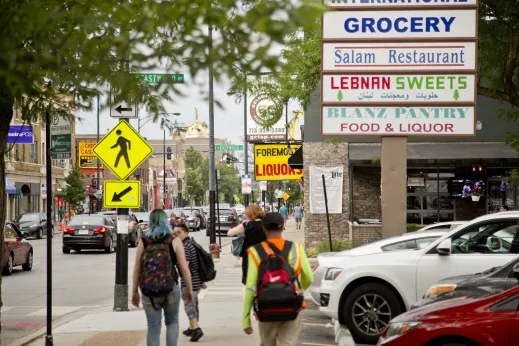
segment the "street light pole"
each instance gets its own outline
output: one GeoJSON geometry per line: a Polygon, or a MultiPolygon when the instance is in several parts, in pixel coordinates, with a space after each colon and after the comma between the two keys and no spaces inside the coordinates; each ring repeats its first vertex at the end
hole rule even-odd
{"type": "MultiPolygon", "coordinates": [[[[244,73],[245,83],[245,85],[243,93],[244,115],[244,162],[245,160],[244,166],[244,170],[246,175],[248,175],[248,150],[247,129],[248,125],[247,124],[248,117],[247,106],[247,75],[248,74],[244,73]]],[[[249,194],[244,194],[244,205],[246,208],[249,204],[249,194]]]]}
{"type": "Polygon", "coordinates": [[[213,50],[213,39],[212,35],[213,27],[210,25],[208,29],[209,43],[208,49],[209,63],[209,140],[209,186],[210,220],[210,244],[216,243],[215,226],[215,174],[215,154],[214,131],[214,87],[213,83],[214,75],[213,56],[212,58],[213,50]]]}
{"type": "MultiPolygon", "coordinates": [[[[97,94],[97,143],[99,143],[100,139],[100,96],[101,95],[97,94]]],[[[100,190],[100,162],[98,158],[97,159],[97,186],[97,190],[100,190]]],[[[98,198],[97,203],[98,211],[101,211],[101,205],[99,200],[98,198]]]]}
{"type": "Polygon", "coordinates": [[[164,138],[163,136],[163,154],[164,152],[163,159],[163,207],[164,211],[166,208],[166,130],[163,123],[164,138]]]}
{"type": "MultiPolygon", "coordinates": [[[[47,287],[46,325],[46,329],[45,346],[53,346],[52,323],[52,288],[53,290],[52,281],[52,236],[49,236],[53,233],[52,226],[52,216],[51,212],[52,208],[52,194],[48,195],[46,201],[46,207],[47,225],[46,229],[47,239],[47,247],[46,251],[47,259],[47,287]]],[[[46,157],[46,184],[48,191],[52,191],[52,166],[51,147],[50,143],[51,139],[51,124],[49,112],[47,110],[45,119],[46,123],[45,143],[46,157]]]]}

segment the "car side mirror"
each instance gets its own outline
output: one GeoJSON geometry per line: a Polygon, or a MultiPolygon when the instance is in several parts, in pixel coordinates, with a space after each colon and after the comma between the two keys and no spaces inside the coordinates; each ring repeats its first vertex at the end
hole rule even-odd
{"type": "Polygon", "coordinates": [[[447,256],[451,254],[452,241],[451,238],[448,238],[444,240],[438,245],[436,250],[438,254],[443,256],[447,256]]]}
{"type": "Polygon", "coordinates": [[[140,218],[139,223],[143,223],[143,220],[141,219],[140,218]]]}
{"type": "Polygon", "coordinates": [[[519,280],[519,263],[517,263],[512,269],[513,276],[517,279],[519,280]]]}

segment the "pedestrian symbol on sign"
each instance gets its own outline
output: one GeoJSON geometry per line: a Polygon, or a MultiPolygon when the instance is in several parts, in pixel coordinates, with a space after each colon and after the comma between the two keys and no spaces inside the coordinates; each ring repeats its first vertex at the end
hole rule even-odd
{"type": "Polygon", "coordinates": [[[127,167],[129,168],[131,167],[128,155],[128,150],[131,150],[131,142],[124,137],[122,135],[122,131],[117,129],[116,133],[119,137],[117,140],[116,144],[111,147],[111,149],[113,149],[117,147],[120,147],[120,151],[117,155],[114,167],[117,168],[121,157],[124,157],[127,167]]]}

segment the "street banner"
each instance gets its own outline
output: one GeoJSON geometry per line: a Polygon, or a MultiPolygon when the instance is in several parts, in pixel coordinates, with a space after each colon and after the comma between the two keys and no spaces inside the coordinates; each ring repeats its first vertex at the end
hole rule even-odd
{"type": "Polygon", "coordinates": [[[369,71],[412,71],[412,73],[419,73],[419,71],[444,70],[452,70],[459,73],[463,71],[474,71],[476,67],[477,47],[475,42],[397,42],[361,43],[354,42],[350,43],[323,43],[322,64],[324,71],[350,71],[356,73],[361,73],[369,71]]]}
{"type": "Polygon", "coordinates": [[[433,38],[442,39],[477,38],[477,9],[469,9],[416,10],[398,11],[386,11],[382,9],[367,11],[331,11],[323,13],[322,40],[337,40],[342,41],[346,40],[393,39],[429,39],[433,38]]]}
{"type": "Polygon", "coordinates": [[[7,143],[16,144],[34,144],[34,136],[33,131],[31,125],[11,125],[8,132],[7,143]]]}
{"type": "Polygon", "coordinates": [[[344,177],[343,166],[328,167],[312,166],[310,168],[310,212],[313,214],[326,214],[325,199],[322,179],[322,175],[324,174],[327,193],[328,210],[329,214],[342,214],[343,186],[344,177]]]}
{"type": "Polygon", "coordinates": [[[256,144],[254,147],[254,153],[255,175],[256,179],[266,181],[273,180],[277,181],[284,180],[294,180],[301,179],[303,175],[303,169],[291,169],[288,164],[288,160],[295,151],[299,149],[301,145],[290,144],[290,149],[287,144],[256,144]]]}
{"type": "Polygon", "coordinates": [[[366,107],[331,107],[323,106],[322,111],[322,133],[328,135],[364,135],[397,136],[419,135],[424,136],[450,136],[471,135],[475,134],[475,107],[471,106],[463,107],[386,107],[382,106],[366,107]]]}
{"type": "MultiPolygon", "coordinates": [[[[281,116],[279,120],[271,128],[264,128],[261,124],[261,115],[270,111],[275,103],[266,95],[248,95],[247,114],[247,142],[263,142],[283,140],[287,140],[286,120],[285,116],[281,116]]],[[[249,76],[248,78],[257,78],[251,83],[260,83],[268,80],[269,76],[261,76],[253,77],[249,76]]]]}
{"type": "Polygon", "coordinates": [[[421,75],[417,74],[409,75],[345,75],[335,74],[333,75],[323,75],[323,103],[341,103],[345,104],[360,103],[404,103],[451,103],[475,102],[475,75],[466,74],[462,75],[421,75]]]}
{"type": "Polygon", "coordinates": [[[241,177],[242,194],[250,194],[252,189],[251,190],[252,184],[251,174],[242,174],[241,177]]]}

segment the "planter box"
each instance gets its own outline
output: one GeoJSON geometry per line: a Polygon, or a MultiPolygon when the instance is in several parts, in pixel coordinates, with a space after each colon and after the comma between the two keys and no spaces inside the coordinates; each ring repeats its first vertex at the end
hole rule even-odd
{"type": "Polygon", "coordinates": [[[471,196],[472,201],[477,202],[479,201],[481,196],[471,196]]]}

